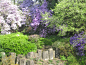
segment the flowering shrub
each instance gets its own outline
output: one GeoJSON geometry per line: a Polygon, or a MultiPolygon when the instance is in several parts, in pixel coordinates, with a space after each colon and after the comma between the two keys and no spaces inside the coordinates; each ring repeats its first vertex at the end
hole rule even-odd
{"type": "Polygon", "coordinates": [[[2,34],[10,34],[11,33],[10,30],[15,30],[18,29],[18,27],[21,27],[22,26],[22,22],[21,22],[22,21],[22,17],[24,17],[22,12],[19,10],[18,6],[14,5],[10,0],[1,0],[1,2],[0,2],[0,26],[1,26],[1,32],[2,34]],[[22,17],[21,17],[22,16],[22,17]]]}
{"type": "MultiPolygon", "coordinates": [[[[41,13],[41,11],[44,15],[46,11],[47,12],[50,12],[50,14],[48,15],[52,16],[52,11],[49,11],[47,8],[47,4],[46,0],[44,0],[43,4],[40,6],[40,4],[36,4],[35,6],[31,4],[33,4],[33,1],[27,0],[29,1],[26,0],[24,1],[23,2],[20,6],[20,9],[23,11],[22,9],[24,8],[25,10],[29,10],[27,8],[31,9],[30,10],[30,13],[26,13],[29,14],[32,16],[32,20],[31,24],[30,24],[34,31],[35,32],[33,33],[38,32],[41,37],[46,37],[47,33],[54,33],[55,32],[55,28],[50,29],[52,28],[49,28],[45,27],[49,24],[44,25],[41,21],[42,21],[41,18],[42,18],[41,13]]],[[[46,20],[43,22],[48,22],[46,20]]]]}
{"type": "Polygon", "coordinates": [[[79,56],[84,56],[85,54],[84,55],[84,50],[86,50],[85,48],[86,40],[86,32],[85,34],[83,30],[82,33],[78,34],[76,34],[72,37],[70,39],[70,43],[74,48],[74,50],[75,48],[77,53],[75,54],[79,56]]]}

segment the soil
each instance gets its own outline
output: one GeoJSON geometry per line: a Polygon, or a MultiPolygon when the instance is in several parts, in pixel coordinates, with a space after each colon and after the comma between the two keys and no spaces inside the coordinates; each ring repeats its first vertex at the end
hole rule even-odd
{"type": "Polygon", "coordinates": [[[42,63],[46,63],[46,65],[50,64],[57,65],[66,65],[63,63],[67,61],[63,61],[57,58],[54,58],[51,63],[49,60],[46,60],[34,61],[35,64],[33,65],[42,65],[42,63]]]}

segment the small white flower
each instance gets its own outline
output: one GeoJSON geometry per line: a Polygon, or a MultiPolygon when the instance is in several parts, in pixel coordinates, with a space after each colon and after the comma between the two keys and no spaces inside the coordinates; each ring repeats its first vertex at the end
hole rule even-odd
{"type": "Polygon", "coordinates": [[[14,28],[14,31],[17,27],[16,24],[12,24],[11,26],[13,30],[14,28]]]}
{"type": "Polygon", "coordinates": [[[18,33],[17,36],[20,36],[18,33]]]}
{"type": "Polygon", "coordinates": [[[18,27],[21,27],[21,23],[20,22],[16,23],[20,26],[18,27]]]}
{"type": "Polygon", "coordinates": [[[6,34],[11,34],[11,32],[6,32],[6,34]]]}
{"type": "Polygon", "coordinates": [[[46,17],[45,19],[47,19],[46,17]]]}

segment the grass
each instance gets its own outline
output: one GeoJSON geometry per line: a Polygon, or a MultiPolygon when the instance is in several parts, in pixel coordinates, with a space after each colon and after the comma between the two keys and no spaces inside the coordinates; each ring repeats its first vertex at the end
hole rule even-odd
{"type": "Polygon", "coordinates": [[[52,63],[52,60],[49,60],[49,63],[52,63]]]}

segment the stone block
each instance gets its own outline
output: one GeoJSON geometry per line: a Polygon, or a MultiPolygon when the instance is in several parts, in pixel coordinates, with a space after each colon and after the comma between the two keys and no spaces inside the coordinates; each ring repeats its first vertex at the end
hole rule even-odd
{"type": "Polygon", "coordinates": [[[60,58],[59,55],[59,49],[57,47],[55,50],[55,58],[60,58]]]}
{"type": "Polygon", "coordinates": [[[49,50],[48,48],[49,58],[51,61],[53,58],[53,49],[51,47],[49,50]]]}
{"type": "Polygon", "coordinates": [[[53,49],[53,58],[55,58],[55,51],[53,49]]]}
{"type": "Polygon", "coordinates": [[[27,59],[34,58],[34,52],[29,52],[26,56],[27,59]]]}
{"type": "Polygon", "coordinates": [[[16,55],[17,54],[13,52],[9,52],[10,59],[10,63],[13,64],[15,64],[16,55]]]}
{"type": "Polygon", "coordinates": [[[21,58],[25,58],[23,55],[19,54],[16,59],[17,59],[16,63],[19,64],[20,64],[20,60],[21,58]]]}
{"type": "Polygon", "coordinates": [[[35,53],[34,51],[34,58],[37,58],[38,57],[38,53],[35,53]]]}
{"type": "Polygon", "coordinates": [[[41,58],[42,60],[42,50],[40,50],[38,48],[37,52],[40,60],[41,58]]]}
{"type": "Polygon", "coordinates": [[[26,65],[26,59],[24,58],[20,58],[20,64],[18,65],[26,65]]]}
{"type": "Polygon", "coordinates": [[[29,59],[26,60],[26,65],[34,65],[34,61],[29,59]]]}
{"type": "Polygon", "coordinates": [[[42,56],[43,60],[49,60],[49,56],[48,51],[43,51],[43,55],[42,56]]]}
{"type": "Polygon", "coordinates": [[[7,59],[6,56],[5,52],[0,52],[2,56],[1,60],[2,60],[3,65],[4,65],[7,59]]]}

